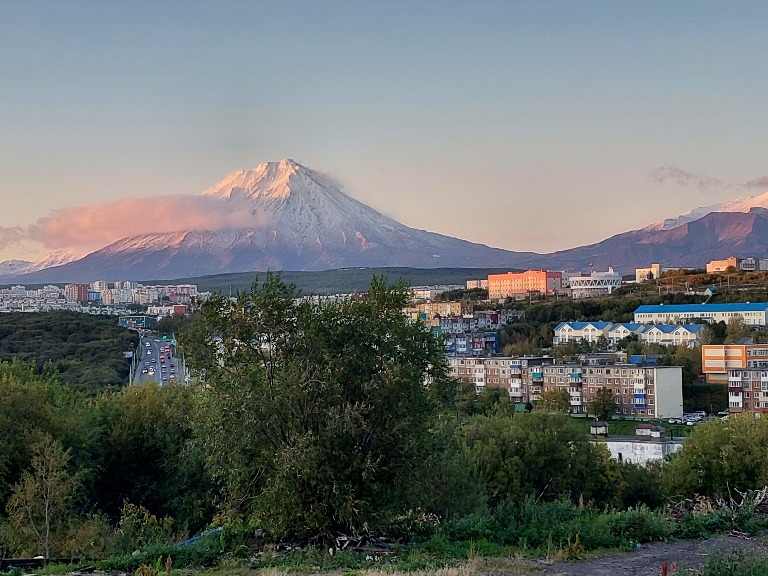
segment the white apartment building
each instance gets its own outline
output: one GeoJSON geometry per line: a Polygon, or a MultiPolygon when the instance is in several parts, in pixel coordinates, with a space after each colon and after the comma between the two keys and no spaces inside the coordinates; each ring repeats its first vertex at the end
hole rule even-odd
{"type": "Polygon", "coordinates": [[[634,321],[638,323],[688,324],[695,320],[711,323],[722,321],[727,322],[737,317],[741,317],[748,326],[762,326],[768,324],[768,302],[762,302],[758,303],[708,304],[676,305],[665,304],[653,305],[644,305],[637,308],[634,313],[634,321]]]}
{"type": "Polygon", "coordinates": [[[595,342],[602,336],[606,338],[610,346],[615,346],[622,339],[633,334],[637,334],[639,342],[667,345],[683,345],[692,346],[698,342],[703,324],[680,325],[625,323],[614,323],[596,321],[594,322],[561,322],[554,330],[553,345],[580,341],[595,342]]]}

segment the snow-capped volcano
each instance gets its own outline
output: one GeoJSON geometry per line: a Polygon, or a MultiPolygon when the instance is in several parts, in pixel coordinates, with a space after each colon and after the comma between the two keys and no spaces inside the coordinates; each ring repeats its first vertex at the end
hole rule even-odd
{"type": "Polygon", "coordinates": [[[748,213],[754,208],[768,209],[768,192],[761,195],[742,197],[709,206],[696,208],[677,217],[665,219],[647,226],[644,230],[670,230],[687,223],[692,222],[714,212],[737,212],[748,213]]]}
{"type": "Polygon", "coordinates": [[[321,253],[326,251],[352,248],[363,251],[384,247],[419,232],[407,227],[343,193],[332,180],[289,159],[265,163],[252,170],[236,172],[203,192],[202,195],[229,201],[247,201],[255,219],[254,228],[263,232],[265,242],[294,245],[298,254],[307,250],[321,253]]]}
{"type": "Polygon", "coordinates": [[[379,267],[406,266],[427,268],[444,267],[508,267],[533,254],[512,252],[408,227],[343,193],[332,179],[309,169],[291,159],[261,164],[254,169],[235,172],[200,194],[223,204],[227,213],[238,212],[244,225],[211,230],[199,229],[132,236],[113,243],[77,261],[23,276],[24,282],[84,282],[99,278],[166,279],[223,273],[272,270],[321,270],[345,267],[379,267]]]}

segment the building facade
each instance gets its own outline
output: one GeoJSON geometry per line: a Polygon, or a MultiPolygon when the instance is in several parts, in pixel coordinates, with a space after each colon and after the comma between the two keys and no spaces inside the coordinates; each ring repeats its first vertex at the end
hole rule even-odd
{"type": "Polygon", "coordinates": [[[758,418],[768,413],[768,363],[763,368],[744,368],[728,369],[727,373],[728,381],[728,391],[729,413],[746,413],[758,418]]]}
{"type": "Polygon", "coordinates": [[[737,317],[741,317],[746,325],[753,326],[763,326],[768,324],[768,303],[762,302],[760,303],[707,304],[673,305],[644,305],[637,308],[634,313],[634,322],[639,323],[687,324],[697,320],[703,322],[712,323],[721,321],[728,322],[737,317]]]}
{"type": "Polygon", "coordinates": [[[641,343],[668,345],[685,345],[691,347],[698,343],[703,325],[699,324],[680,325],[627,323],[596,322],[561,322],[554,330],[553,344],[558,345],[570,342],[586,341],[591,343],[597,342],[600,337],[604,337],[610,347],[615,347],[621,339],[635,334],[641,343]]]}
{"type": "Polygon", "coordinates": [[[505,389],[514,403],[535,403],[545,391],[565,390],[568,394],[571,414],[587,415],[598,389],[607,388],[613,392],[616,405],[617,414],[628,417],[643,418],[669,418],[682,416],[682,368],[678,366],[655,366],[636,364],[592,363],[555,364],[551,357],[491,357],[481,358],[456,357],[448,359],[451,375],[471,382],[478,393],[487,387],[505,389]]]}
{"type": "Polygon", "coordinates": [[[749,368],[768,368],[768,344],[721,344],[717,345],[702,345],[702,370],[708,383],[714,383],[725,384],[728,380],[728,371],[733,370],[739,370],[749,368]]]}
{"type": "Polygon", "coordinates": [[[593,272],[588,276],[570,276],[569,281],[571,292],[573,298],[587,298],[612,294],[615,290],[621,286],[622,280],[621,275],[614,271],[610,266],[606,272],[593,272]]]}
{"type": "Polygon", "coordinates": [[[563,280],[562,273],[545,270],[530,270],[523,272],[508,272],[504,274],[488,275],[488,299],[503,299],[509,297],[524,296],[530,293],[539,293],[547,295],[563,292],[563,280]]]}
{"type": "Polygon", "coordinates": [[[640,283],[646,281],[657,280],[664,271],[664,269],[659,263],[653,263],[650,267],[644,268],[636,268],[635,281],[636,283],[640,283]]]}

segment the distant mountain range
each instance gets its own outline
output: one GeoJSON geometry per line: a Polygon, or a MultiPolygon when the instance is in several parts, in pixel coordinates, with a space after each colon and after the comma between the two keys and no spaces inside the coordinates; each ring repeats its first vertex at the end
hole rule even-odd
{"type": "Polygon", "coordinates": [[[250,212],[249,226],[224,230],[195,230],[139,235],[120,240],[79,259],[63,252],[34,263],[15,260],[0,263],[0,282],[90,282],[97,279],[170,279],[236,272],[275,270],[322,270],[352,267],[398,267],[433,268],[462,267],[541,268],[571,270],[603,270],[610,266],[625,274],[656,261],[667,266],[702,266],[711,259],[737,255],[768,256],[768,194],[697,209],[635,231],[619,234],[598,243],[547,254],[504,250],[406,226],[343,193],[332,180],[289,159],[259,165],[255,169],[236,172],[202,193],[239,211],[244,208],[250,212]]]}

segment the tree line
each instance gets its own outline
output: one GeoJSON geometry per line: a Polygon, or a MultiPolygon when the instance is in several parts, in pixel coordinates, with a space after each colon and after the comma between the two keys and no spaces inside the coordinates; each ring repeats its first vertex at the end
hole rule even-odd
{"type": "Polygon", "coordinates": [[[612,460],[603,446],[591,443],[580,426],[566,415],[537,410],[518,414],[501,395],[468,396],[465,386],[450,378],[440,342],[423,326],[401,314],[408,292],[375,279],[365,299],[322,303],[294,300],[295,290],[273,275],[232,299],[214,296],[201,309],[199,318],[180,335],[181,345],[197,376],[193,385],[125,387],[88,396],[55,375],[19,361],[0,363],[0,552],[6,555],[101,555],[130,552],[158,538],[173,541],[213,526],[236,525],[274,541],[327,543],[339,534],[414,534],[414,527],[428,517],[440,522],[505,522],[528,515],[534,503],[570,502],[568,510],[625,511],[642,505],[659,510],[669,496],[752,488],[767,484],[768,422],[736,418],[699,427],[669,465],[644,467],[612,460]]]}

